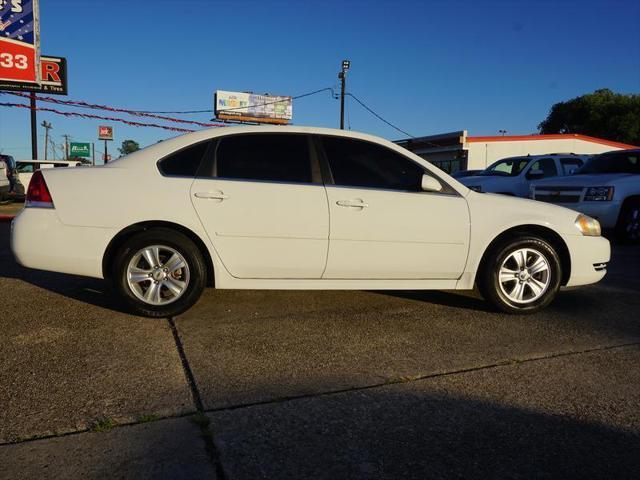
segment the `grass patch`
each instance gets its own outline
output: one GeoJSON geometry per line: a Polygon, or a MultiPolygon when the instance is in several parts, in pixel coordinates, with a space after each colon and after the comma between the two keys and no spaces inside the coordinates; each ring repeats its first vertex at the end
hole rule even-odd
{"type": "Polygon", "coordinates": [[[91,429],[92,432],[99,432],[97,433],[109,431],[117,425],[113,420],[114,419],[107,418],[100,420],[93,425],[91,429]]]}
{"type": "Polygon", "coordinates": [[[138,423],[145,423],[152,422],[161,418],[157,415],[153,414],[147,414],[141,416],[137,418],[138,423]]]}

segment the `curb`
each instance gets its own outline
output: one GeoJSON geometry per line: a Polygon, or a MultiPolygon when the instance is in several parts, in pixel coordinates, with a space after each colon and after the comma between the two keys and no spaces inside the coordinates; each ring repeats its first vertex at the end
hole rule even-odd
{"type": "Polygon", "coordinates": [[[0,215],[0,223],[5,222],[11,222],[15,217],[15,215],[0,215]]]}

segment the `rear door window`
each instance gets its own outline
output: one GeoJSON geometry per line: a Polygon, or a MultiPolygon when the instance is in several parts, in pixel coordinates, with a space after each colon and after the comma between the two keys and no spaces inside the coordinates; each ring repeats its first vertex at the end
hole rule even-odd
{"type": "Polygon", "coordinates": [[[528,176],[531,172],[538,171],[542,171],[544,175],[543,178],[553,177],[558,175],[558,171],[554,159],[550,158],[542,158],[544,159],[537,160],[533,163],[528,173],[528,176]]]}
{"type": "Polygon", "coordinates": [[[582,166],[584,162],[580,159],[576,158],[561,158],[560,161],[564,175],[571,175],[576,171],[582,166]]]}
{"type": "Polygon", "coordinates": [[[234,135],[221,138],[217,147],[215,165],[217,178],[293,183],[312,183],[312,170],[308,136],[301,134],[247,134],[243,135],[234,135]]]}

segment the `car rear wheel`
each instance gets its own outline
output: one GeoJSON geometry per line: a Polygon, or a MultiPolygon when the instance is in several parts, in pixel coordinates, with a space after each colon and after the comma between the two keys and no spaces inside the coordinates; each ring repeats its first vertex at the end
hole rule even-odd
{"type": "Polygon", "coordinates": [[[636,244],[640,243],[640,201],[635,200],[633,201],[627,201],[622,207],[616,227],[616,237],[620,242],[636,244]]]}
{"type": "Polygon", "coordinates": [[[196,302],[202,293],[206,282],[206,267],[202,254],[192,240],[180,233],[169,229],[158,228],[143,232],[132,237],[121,247],[116,256],[113,277],[116,289],[123,300],[135,313],[150,317],[171,317],[184,312],[196,302]]]}
{"type": "Polygon", "coordinates": [[[561,276],[561,268],[559,258],[555,250],[546,240],[533,236],[519,236],[508,240],[498,245],[490,251],[482,269],[479,273],[478,284],[479,289],[484,298],[499,310],[508,313],[534,313],[544,308],[552,302],[560,288],[561,276]]]}

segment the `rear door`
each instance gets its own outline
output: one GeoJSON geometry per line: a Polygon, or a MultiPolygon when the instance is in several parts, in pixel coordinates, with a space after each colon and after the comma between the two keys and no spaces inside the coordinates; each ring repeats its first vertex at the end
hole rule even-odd
{"type": "Polygon", "coordinates": [[[329,220],[327,199],[316,157],[311,148],[311,139],[305,134],[257,134],[226,135],[218,141],[209,167],[201,171],[191,187],[192,202],[211,240],[227,270],[236,278],[283,278],[320,279],[326,263],[328,244],[329,220]]]}
{"type": "Polygon", "coordinates": [[[330,212],[330,238],[328,262],[323,278],[336,279],[450,279],[460,278],[466,262],[470,228],[469,213],[466,200],[445,185],[443,193],[422,192],[421,183],[424,168],[412,160],[382,145],[356,139],[323,135],[319,140],[323,148],[328,168],[327,192],[330,212]]]}

